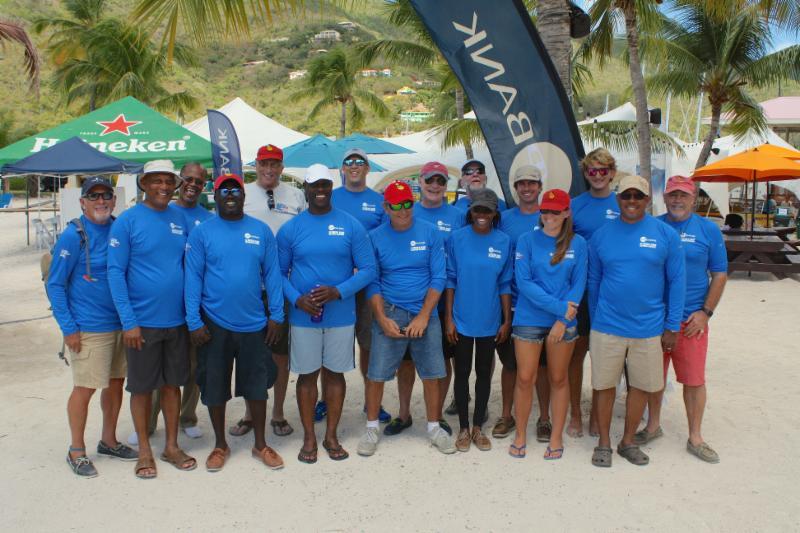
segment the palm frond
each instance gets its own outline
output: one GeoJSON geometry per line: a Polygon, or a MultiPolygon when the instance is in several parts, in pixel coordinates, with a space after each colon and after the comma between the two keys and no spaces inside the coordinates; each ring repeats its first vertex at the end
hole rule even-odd
{"type": "MultiPolygon", "coordinates": [[[[597,122],[578,126],[581,137],[589,144],[604,146],[613,151],[622,152],[636,152],[638,148],[637,142],[638,136],[635,121],[609,121],[601,123],[597,122]]],[[[683,149],[673,138],[660,130],[650,127],[651,144],[651,150],[655,153],[675,154],[681,157],[685,156],[683,149]]]]}
{"type": "Polygon", "coordinates": [[[40,59],[37,50],[24,28],[20,25],[14,22],[6,20],[0,20],[0,43],[6,41],[15,42],[23,46],[24,50],[24,65],[25,71],[30,81],[32,90],[38,95],[39,91],[40,59]]]}

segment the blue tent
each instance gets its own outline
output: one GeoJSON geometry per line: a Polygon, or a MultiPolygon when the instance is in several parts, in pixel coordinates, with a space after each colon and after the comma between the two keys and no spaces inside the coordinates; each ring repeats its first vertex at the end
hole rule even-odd
{"type": "Polygon", "coordinates": [[[346,149],[359,148],[368,154],[406,154],[415,153],[414,151],[393,143],[374,137],[358,133],[355,133],[338,140],[336,143],[346,149]]]}
{"type": "MultiPolygon", "coordinates": [[[[352,147],[340,145],[337,141],[331,140],[322,135],[318,134],[312,137],[291,145],[283,149],[284,156],[283,165],[288,168],[306,168],[316,163],[322,164],[331,169],[337,169],[341,167],[343,155],[352,147]]],[[[376,163],[370,162],[371,171],[381,172],[387,170],[376,163]]],[[[254,166],[256,162],[250,162],[249,166],[254,166]]]]}
{"type": "Polygon", "coordinates": [[[57,176],[61,175],[82,174],[125,173],[138,173],[143,168],[141,164],[122,160],[103,153],[88,144],[76,136],[36,153],[15,162],[3,165],[0,171],[3,175],[21,175],[32,174],[57,176]]]}

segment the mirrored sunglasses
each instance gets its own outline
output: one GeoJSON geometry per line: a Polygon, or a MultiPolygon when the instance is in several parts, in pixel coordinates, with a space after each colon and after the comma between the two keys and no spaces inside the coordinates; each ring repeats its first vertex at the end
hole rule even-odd
{"type": "Polygon", "coordinates": [[[402,202],[394,204],[389,204],[389,209],[393,211],[399,211],[405,209],[411,209],[413,206],[413,201],[411,200],[407,200],[402,202]]]}
{"type": "Polygon", "coordinates": [[[242,189],[237,187],[238,188],[222,188],[218,189],[220,196],[224,198],[228,196],[239,197],[242,193],[242,189]]]}
{"type": "Polygon", "coordinates": [[[343,165],[347,167],[357,166],[360,167],[364,166],[368,163],[365,160],[361,159],[348,159],[343,162],[343,165]]]}
{"type": "Polygon", "coordinates": [[[586,170],[586,174],[592,177],[599,175],[603,177],[607,176],[611,170],[610,168],[606,167],[601,167],[599,168],[589,168],[586,170]]]}

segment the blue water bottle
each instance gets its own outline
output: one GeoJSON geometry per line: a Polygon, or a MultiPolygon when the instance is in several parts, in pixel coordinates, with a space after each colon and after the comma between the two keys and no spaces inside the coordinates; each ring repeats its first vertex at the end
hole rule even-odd
{"type": "MultiPolygon", "coordinates": [[[[322,306],[320,311],[319,314],[311,316],[311,322],[314,323],[318,323],[322,322],[323,318],[324,310],[324,306],[322,306]]],[[[322,285],[316,283],[314,288],[318,288],[322,285]]]]}

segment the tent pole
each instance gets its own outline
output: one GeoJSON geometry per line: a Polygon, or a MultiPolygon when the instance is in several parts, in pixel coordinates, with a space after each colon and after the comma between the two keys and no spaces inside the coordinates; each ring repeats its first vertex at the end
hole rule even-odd
{"type": "Polygon", "coordinates": [[[750,237],[752,241],[754,236],[755,218],[756,214],[757,182],[755,180],[755,171],[753,171],[753,184],[752,207],[751,230],[750,237]]]}
{"type": "Polygon", "coordinates": [[[26,176],[25,179],[26,201],[26,227],[27,245],[30,246],[30,223],[29,200],[29,193],[28,182],[29,176],[26,176]]]}

